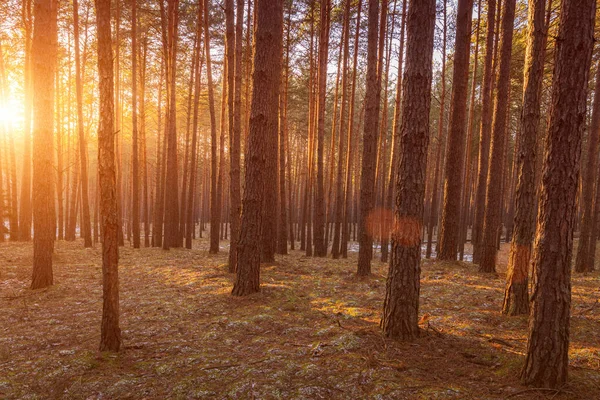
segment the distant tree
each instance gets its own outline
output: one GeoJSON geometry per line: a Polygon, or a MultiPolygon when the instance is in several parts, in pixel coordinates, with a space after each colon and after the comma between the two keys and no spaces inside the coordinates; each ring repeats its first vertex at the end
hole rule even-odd
{"type": "Polygon", "coordinates": [[[35,94],[33,101],[33,184],[34,188],[32,201],[33,209],[33,222],[34,228],[32,289],[44,288],[53,284],[52,259],[56,229],[55,222],[53,145],[54,147],[54,82],[57,59],[58,42],[57,35],[57,2],[53,0],[37,0],[34,7],[34,28],[32,44],[32,81],[35,94]]]}
{"type": "Polygon", "coordinates": [[[81,207],[82,211],[81,230],[81,234],[84,239],[84,247],[88,248],[92,246],[91,221],[89,201],[88,179],[87,166],[87,143],[84,130],[83,111],[83,73],[81,64],[80,47],[79,21],[78,0],[73,0],[73,9],[75,56],[77,111],[77,122],[79,146],[79,155],[81,179],[81,207]]]}
{"type": "Polygon", "coordinates": [[[488,0],[487,15],[486,50],[484,64],[484,70],[481,95],[482,99],[479,145],[479,153],[477,178],[475,193],[475,200],[474,221],[472,230],[473,258],[473,263],[479,263],[481,243],[483,239],[483,227],[485,212],[485,199],[486,193],[489,158],[489,151],[491,138],[492,106],[493,69],[494,49],[495,26],[496,18],[496,0],[488,0]]]}
{"type": "Polygon", "coordinates": [[[237,297],[260,291],[261,223],[263,200],[265,153],[266,153],[264,136],[271,135],[277,138],[278,126],[278,102],[281,74],[281,64],[283,40],[283,0],[256,0],[256,28],[254,42],[253,90],[248,141],[245,160],[245,188],[243,196],[241,225],[238,246],[238,264],[232,294],[237,297]]]}
{"type": "Polygon", "coordinates": [[[594,197],[594,189],[598,159],[598,144],[600,132],[600,62],[597,67],[595,81],[595,90],[594,101],[588,139],[588,145],[586,165],[583,175],[582,183],[581,202],[583,211],[581,215],[581,231],[579,237],[579,241],[575,263],[575,272],[589,272],[594,270],[594,258],[590,257],[590,242],[598,239],[594,236],[591,236],[594,219],[593,211],[594,197]]]}
{"type": "Polygon", "coordinates": [[[444,195],[442,221],[438,238],[439,242],[439,249],[438,260],[456,260],[459,240],[460,213],[465,146],[466,109],[468,90],[469,60],[470,53],[471,31],[473,0],[458,0],[456,26],[455,47],[451,103],[446,161],[444,176],[444,195]]]}
{"type": "Polygon", "coordinates": [[[381,326],[386,336],[409,341],[419,336],[418,317],[420,282],[421,236],[422,231],[428,143],[429,139],[429,121],[431,93],[433,43],[436,9],[434,0],[410,1],[407,22],[407,43],[406,66],[404,78],[400,165],[396,177],[397,192],[396,199],[396,207],[392,237],[392,249],[381,326]]]}
{"type": "Polygon", "coordinates": [[[138,98],[137,81],[138,77],[137,72],[137,67],[138,48],[137,43],[138,39],[137,28],[138,23],[137,18],[137,0],[131,0],[131,45],[132,67],[132,160],[132,220],[133,248],[140,248],[140,198],[139,179],[140,175],[139,170],[138,116],[138,98]]]}
{"type": "MultiPolygon", "coordinates": [[[[167,0],[167,69],[168,117],[166,121],[167,125],[165,132],[167,136],[166,145],[166,164],[165,189],[164,200],[165,198],[163,250],[172,247],[179,247],[181,243],[179,235],[179,205],[178,168],[177,145],[178,147],[176,120],[177,119],[176,94],[177,60],[177,50],[179,19],[179,0],[167,0]]],[[[163,0],[160,0],[161,5],[163,0]]]]}
{"type": "Polygon", "coordinates": [[[514,227],[508,266],[507,281],[502,312],[509,315],[527,314],[529,310],[528,279],[532,243],[535,231],[535,175],[536,141],[539,127],[541,94],[545,51],[544,47],[547,30],[544,19],[545,0],[533,0],[529,2],[527,51],[525,61],[523,105],[520,122],[521,128],[517,157],[518,180],[516,191],[514,227]]]}
{"type": "Polygon", "coordinates": [[[580,163],[581,143],[586,111],[586,90],[592,54],[595,10],[595,0],[563,0],[560,12],[560,24],[556,46],[549,126],[543,166],[542,181],[533,267],[534,275],[526,360],[521,376],[524,383],[540,387],[560,388],[567,380],[569,359],[568,355],[570,322],[571,290],[571,267],[573,232],[576,215],[576,200],[580,163]]]}
{"type": "Polygon", "coordinates": [[[507,132],[507,121],[509,100],[510,74],[516,0],[505,0],[503,9],[501,35],[499,67],[496,95],[494,105],[492,138],[487,183],[486,202],[480,267],[480,272],[494,272],[497,258],[499,230],[501,226],[502,201],[504,157],[507,132]]]}
{"type": "Polygon", "coordinates": [[[221,206],[218,201],[217,192],[217,182],[218,174],[217,159],[218,161],[217,148],[216,119],[214,105],[214,91],[212,77],[212,62],[210,50],[209,12],[209,8],[210,0],[203,0],[204,8],[204,43],[206,62],[206,70],[208,85],[208,98],[210,118],[211,167],[210,194],[210,245],[209,252],[215,254],[219,252],[219,234],[221,211],[221,206]]]}
{"type": "Polygon", "coordinates": [[[113,63],[110,20],[111,14],[111,0],[96,0],[96,12],[98,39],[98,64],[100,97],[99,106],[98,149],[98,170],[100,193],[102,237],[103,307],[101,329],[100,351],[119,351],[121,343],[121,334],[119,326],[118,250],[118,222],[117,209],[114,134],[113,122],[114,118],[114,100],[113,63]]]}
{"type": "MultiPolygon", "coordinates": [[[[435,157],[434,169],[432,185],[429,218],[427,226],[427,235],[426,258],[431,258],[433,247],[433,238],[434,228],[437,223],[438,219],[439,199],[440,197],[438,193],[440,186],[440,174],[441,166],[444,155],[443,137],[445,124],[446,85],[446,56],[447,34],[447,0],[444,0],[442,11],[442,52],[440,80],[441,87],[439,113],[437,132],[437,136],[433,137],[436,146],[435,157]]],[[[438,241],[439,239],[439,226],[438,228],[438,241]]]]}
{"type": "Polygon", "coordinates": [[[317,173],[314,221],[314,250],[315,256],[321,257],[325,257],[327,253],[327,247],[325,243],[325,209],[324,186],[324,136],[327,81],[328,53],[329,46],[330,14],[330,0],[320,0],[320,23],[318,77],[318,99],[317,122],[317,173]]]}
{"type": "Polygon", "coordinates": [[[32,211],[31,174],[32,169],[31,148],[32,110],[33,97],[32,92],[32,32],[33,28],[32,5],[32,0],[24,0],[22,3],[22,20],[24,26],[25,42],[24,81],[25,96],[24,113],[23,159],[22,164],[21,187],[19,213],[15,225],[11,222],[11,239],[15,240],[17,237],[25,241],[31,240],[32,211]]]}
{"type": "MultiPolygon", "coordinates": [[[[374,198],[374,188],[378,131],[379,117],[379,107],[381,87],[381,82],[378,78],[378,62],[379,0],[368,0],[368,27],[366,92],[365,97],[365,116],[363,140],[362,164],[360,182],[360,208],[359,233],[359,250],[357,276],[365,276],[371,274],[371,261],[373,253],[373,240],[368,221],[373,208],[374,198]]],[[[383,0],[383,7],[387,7],[387,0],[383,0]]]]}

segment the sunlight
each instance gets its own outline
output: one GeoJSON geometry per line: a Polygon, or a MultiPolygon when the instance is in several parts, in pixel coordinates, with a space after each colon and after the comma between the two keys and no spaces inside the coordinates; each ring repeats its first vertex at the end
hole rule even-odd
{"type": "Polygon", "coordinates": [[[5,104],[0,106],[0,124],[6,126],[10,127],[15,125],[19,122],[20,118],[19,114],[19,110],[16,105],[12,104],[5,104]]]}

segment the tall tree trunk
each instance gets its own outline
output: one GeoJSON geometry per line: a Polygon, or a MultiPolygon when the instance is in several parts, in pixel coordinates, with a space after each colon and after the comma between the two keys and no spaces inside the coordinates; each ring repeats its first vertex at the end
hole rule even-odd
{"type": "Polygon", "coordinates": [[[472,170],[471,166],[472,162],[471,158],[472,150],[471,152],[475,113],[475,96],[477,84],[479,46],[481,14],[481,0],[478,0],[477,27],[477,31],[475,40],[474,63],[473,68],[469,106],[469,113],[467,125],[466,155],[464,173],[464,187],[461,206],[460,229],[460,236],[458,248],[459,252],[459,260],[463,261],[464,257],[465,243],[467,239],[468,221],[470,206],[469,208],[471,193],[471,174],[472,170]]]}
{"type": "Polygon", "coordinates": [[[146,115],[145,97],[146,77],[146,69],[148,45],[147,36],[144,36],[141,52],[142,64],[140,74],[140,107],[139,111],[140,123],[141,155],[143,187],[142,198],[142,213],[144,225],[144,247],[150,247],[150,215],[148,185],[148,172],[147,149],[146,115]]]}
{"type": "Polygon", "coordinates": [[[485,203],[488,171],[492,115],[492,97],[493,75],[494,44],[496,12],[496,0],[488,0],[487,18],[486,47],[486,52],[484,64],[484,72],[482,86],[482,103],[480,128],[479,149],[478,171],[476,191],[475,196],[475,204],[474,221],[472,230],[473,258],[473,263],[479,263],[481,250],[481,243],[483,239],[483,228],[485,212],[485,203]]]}
{"type": "Polygon", "coordinates": [[[77,124],[79,140],[79,152],[81,184],[81,203],[83,220],[81,222],[81,233],[84,238],[84,247],[88,248],[92,246],[91,227],[91,220],[89,204],[89,199],[87,165],[87,145],[83,123],[83,80],[84,78],[81,64],[80,49],[79,19],[78,0],[73,0],[74,41],[75,47],[75,62],[76,86],[77,108],[77,124]]]}
{"type": "Polygon", "coordinates": [[[56,228],[55,224],[54,181],[53,152],[49,150],[54,147],[54,82],[57,59],[58,42],[57,37],[57,2],[53,0],[37,0],[34,7],[34,15],[35,21],[31,51],[32,55],[32,81],[35,94],[33,102],[33,185],[36,189],[33,193],[33,223],[34,229],[33,254],[32,289],[44,288],[53,284],[52,259],[56,228]]]}
{"type": "Polygon", "coordinates": [[[314,255],[320,257],[325,257],[327,254],[327,247],[324,240],[325,226],[325,210],[324,181],[324,142],[326,95],[327,73],[330,21],[330,0],[320,0],[320,25],[319,48],[318,85],[317,137],[317,176],[316,185],[314,231],[314,255]]]}
{"type": "Polygon", "coordinates": [[[229,272],[234,273],[237,265],[236,250],[239,232],[241,205],[241,180],[240,176],[241,164],[241,155],[242,105],[242,52],[243,30],[244,0],[237,0],[236,9],[235,36],[233,30],[233,16],[233,0],[227,0],[227,7],[231,9],[227,27],[229,35],[228,44],[230,48],[231,56],[228,53],[230,69],[228,79],[229,93],[232,93],[232,103],[229,108],[230,118],[230,232],[230,248],[228,262],[229,272]]]}
{"type": "Polygon", "coordinates": [[[20,212],[18,215],[18,223],[14,225],[11,220],[11,239],[18,237],[22,240],[26,241],[31,240],[32,212],[31,183],[32,160],[31,155],[32,115],[33,94],[32,85],[32,60],[33,56],[32,51],[32,32],[33,28],[32,5],[32,0],[24,0],[22,3],[23,8],[22,13],[25,30],[25,46],[24,79],[25,103],[24,108],[25,114],[24,123],[23,150],[20,203],[20,212]]]}
{"type": "Polygon", "coordinates": [[[599,63],[596,73],[595,91],[593,108],[591,121],[588,138],[588,147],[586,165],[583,176],[582,183],[582,192],[580,197],[583,211],[581,215],[581,231],[579,237],[579,241],[575,264],[575,272],[589,272],[594,270],[594,264],[589,262],[590,241],[598,239],[595,237],[591,237],[592,225],[594,218],[593,212],[594,194],[594,188],[598,157],[598,143],[600,131],[600,65],[599,63]]]}
{"type": "Polygon", "coordinates": [[[246,161],[245,178],[246,185],[243,197],[243,208],[238,249],[238,265],[232,293],[235,296],[243,296],[260,291],[261,219],[263,203],[263,190],[265,181],[264,170],[266,150],[264,136],[277,137],[278,125],[278,99],[281,75],[283,8],[283,0],[256,0],[256,27],[254,47],[253,91],[246,161]]]}
{"type": "Polygon", "coordinates": [[[574,224],[576,216],[576,198],[580,164],[581,142],[586,110],[586,91],[593,47],[595,0],[576,1],[563,0],[560,12],[561,18],[557,43],[552,92],[552,102],[542,178],[542,189],[537,225],[536,242],[533,259],[534,283],[531,306],[526,360],[521,376],[524,383],[540,387],[560,388],[567,380],[571,292],[571,262],[574,224]]]}
{"type": "MultiPolygon", "coordinates": [[[[535,188],[536,141],[539,127],[541,94],[544,64],[545,46],[545,38],[547,34],[547,27],[544,20],[545,0],[534,0],[529,3],[528,20],[528,42],[525,61],[523,107],[520,120],[521,132],[519,137],[518,152],[514,154],[517,159],[518,178],[516,191],[514,227],[507,270],[507,280],[503,305],[503,313],[510,315],[528,314],[529,310],[528,277],[532,246],[535,230],[535,205],[536,195],[535,188]]],[[[600,78],[596,86],[600,85],[600,78]]]]}
{"type": "Polygon", "coordinates": [[[402,154],[398,172],[396,178],[397,192],[394,230],[392,236],[392,249],[381,325],[385,336],[405,340],[411,340],[419,336],[418,318],[420,283],[421,235],[423,220],[427,151],[429,135],[429,122],[431,91],[433,44],[436,4],[434,0],[423,0],[410,3],[407,21],[407,58],[404,85],[403,109],[400,146],[402,154]]]}
{"type": "Polygon", "coordinates": [[[210,245],[209,252],[215,254],[219,252],[219,233],[221,209],[217,196],[217,181],[218,173],[217,162],[218,158],[217,151],[217,141],[216,124],[214,104],[214,92],[212,78],[212,67],[210,49],[210,36],[208,18],[210,0],[204,0],[204,37],[205,43],[206,69],[208,85],[208,98],[210,119],[211,155],[211,174],[210,197],[210,245]]]}
{"type": "Polygon", "coordinates": [[[182,246],[179,237],[179,213],[177,143],[176,116],[176,59],[179,19],[178,14],[179,0],[168,0],[168,44],[169,68],[167,68],[167,83],[170,88],[168,91],[169,97],[168,129],[166,173],[165,198],[165,223],[163,243],[163,249],[182,246]]]}
{"type": "MultiPolygon", "coordinates": [[[[433,238],[434,228],[438,221],[439,198],[440,178],[440,174],[442,159],[444,156],[444,140],[443,136],[444,132],[445,120],[446,86],[446,56],[447,34],[447,0],[444,0],[443,5],[442,63],[441,74],[441,82],[440,107],[437,133],[436,142],[436,151],[434,172],[432,184],[432,191],[427,232],[426,258],[431,258],[433,247],[433,238]]],[[[439,225],[437,238],[439,244],[439,225]]]]}
{"type": "Polygon", "coordinates": [[[291,8],[290,6],[286,26],[286,34],[285,57],[284,65],[282,66],[282,70],[285,75],[281,82],[282,90],[280,94],[280,108],[279,145],[279,216],[277,246],[277,253],[285,255],[287,254],[288,229],[287,208],[292,206],[291,201],[286,201],[286,153],[290,151],[287,143],[288,129],[287,111],[289,72],[289,55],[290,43],[291,21],[291,8]]]}
{"type": "Polygon", "coordinates": [[[100,192],[102,237],[103,306],[101,332],[100,351],[119,351],[121,343],[121,334],[119,326],[118,236],[118,224],[115,161],[113,116],[114,110],[113,75],[112,52],[110,26],[110,0],[96,0],[96,11],[98,38],[98,63],[100,98],[99,105],[98,150],[98,168],[100,192]]]}
{"type": "Polygon", "coordinates": [[[138,127],[138,123],[137,104],[138,100],[137,83],[137,58],[138,54],[137,37],[137,4],[136,0],[131,0],[131,39],[132,71],[132,176],[132,218],[133,248],[140,248],[140,226],[139,171],[138,127]]]}
{"type": "MultiPolygon", "coordinates": [[[[398,74],[394,108],[394,116],[392,130],[392,139],[389,172],[387,179],[388,185],[384,194],[384,208],[386,211],[386,218],[388,211],[392,216],[393,210],[393,202],[395,191],[395,184],[396,174],[400,152],[400,124],[402,96],[402,74],[404,50],[405,25],[406,17],[407,1],[403,0],[401,26],[401,31],[398,55],[398,74]]],[[[388,245],[391,232],[391,224],[386,220],[386,224],[384,227],[381,249],[381,262],[388,262],[388,245]]]]}
{"type": "Polygon", "coordinates": [[[492,138],[487,183],[486,199],[481,258],[480,263],[480,272],[495,272],[498,247],[497,240],[501,226],[503,177],[505,144],[507,133],[507,120],[509,100],[510,76],[510,65],[511,61],[515,11],[516,0],[505,0],[503,8],[499,66],[497,90],[494,106],[492,138]]]}
{"type": "Polygon", "coordinates": [[[463,182],[463,169],[465,149],[466,106],[467,104],[471,30],[473,0],[458,0],[454,62],[448,138],[446,163],[444,174],[444,195],[442,219],[439,235],[439,252],[437,256],[438,260],[456,260],[459,238],[461,197],[463,182]]]}
{"type": "Polygon", "coordinates": [[[344,125],[347,115],[347,99],[348,77],[349,43],[351,1],[347,0],[345,2],[343,25],[343,47],[342,76],[342,90],[340,112],[339,147],[337,167],[335,208],[334,225],[334,231],[332,249],[332,259],[338,259],[340,254],[340,248],[341,234],[343,219],[344,187],[344,164],[346,151],[345,146],[347,141],[346,136],[346,126],[344,125]]]}
{"type": "MultiPolygon", "coordinates": [[[[369,219],[373,208],[374,198],[374,185],[375,177],[377,144],[379,116],[379,107],[381,87],[381,82],[378,76],[378,34],[379,0],[368,0],[368,36],[367,59],[367,76],[365,102],[365,118],[363,140],[363,149],[362,166],[360,182],[360,210],[359,233],[359,251],[357,276],[365,276],[371,274],[371,262],[373,251],[372,245],[373,239],[369,219]]],[[[383,0],[382,7],[387,8],[387,0],[383,0]]]]}

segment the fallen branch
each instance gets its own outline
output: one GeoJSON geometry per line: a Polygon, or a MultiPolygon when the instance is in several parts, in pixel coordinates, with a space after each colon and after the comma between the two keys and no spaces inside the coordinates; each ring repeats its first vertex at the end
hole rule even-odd
{"type": "Polygon", "coordinates": [[[564,393],[573,395],[574,393],[562,389],[540,388],[528,388],[530,389],[525,389],[514,393],[504,398],[507,399],[518,396],[522,394],[533,392],[551,392],[555,394],[555,395],[559,393],[564,393]]]}
{"type": "Polygon", "coordinates": [[[243,363],[231,364],[225,364],[212,366],[201,368],[201,370],[223,369],[238,367],[244,365],[255,365],[269,360],[269,358],[265,358],[260,360],[248,363],[242,364],[243,363]]]}

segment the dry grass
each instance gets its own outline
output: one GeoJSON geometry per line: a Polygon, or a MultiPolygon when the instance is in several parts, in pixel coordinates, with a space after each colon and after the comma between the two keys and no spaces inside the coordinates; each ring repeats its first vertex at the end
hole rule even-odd
{"type": "MultiPolygon", "coordinates": [[[[34,292],[28,289],[31,270],[31,244],[0,243],[0,398],[131,399],[197,398],[326,399],[336,398],[425,399],[435,398],[486,399],[600,398],[600,274],[573,277],[570,383],[560,392],[524,391],[518,380],[526,342],[527,317],[508,318],[499,314],[503,293],[503,272],[498,278],[478,273],[473,264],[424,262],[421,294],[422,338],[409,344],[384,339],[378,326],[385,288],[386,265],[374,262],[373,276],[362,281],[354,278],[355,253],[347,260],[306,258],[298,250],[262,268],[262,293],[245,298],[231,297],[232,276],[225,271],[226,254],[208,255],[206,241],[198,241],[193,250],[121,249],[121,324],[125,349],[118,356],[97,352],[101,311],[101,273],[99,249],[83,249],[81,243],[57,242],[55,257],[55,287],[34,292]]],[[[500,260],[506,260],[505,248],[500,260]]]]}

